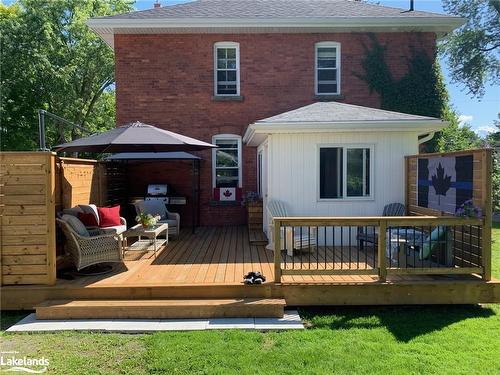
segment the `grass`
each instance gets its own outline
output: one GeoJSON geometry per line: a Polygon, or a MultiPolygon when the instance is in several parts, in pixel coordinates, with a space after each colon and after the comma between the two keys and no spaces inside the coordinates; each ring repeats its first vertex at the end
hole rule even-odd
{"type": "MultiPolygon", "coordinates": [[[[498,355],[500,324],[500,305],[481,306],[350,307],[323,309],[308,308],[300,311],[309,328],[303,331],[270,332],[230,331],[168,332],[145,335],[104,334],[92,333],[0,334],[2,351],[15,350],[26,356],[44,356],[50,360],[49,371],[54,374],[253,374],[324,374],[499,374],[500,370],[498,355]]],[[[500,223],[495,223],[493,233],[493,256],[492,267],[494,277],[500,278],[500,223]]],[[[2,330],[22,317],[26,313],[10,312],[2,315],[2,330]]]]}

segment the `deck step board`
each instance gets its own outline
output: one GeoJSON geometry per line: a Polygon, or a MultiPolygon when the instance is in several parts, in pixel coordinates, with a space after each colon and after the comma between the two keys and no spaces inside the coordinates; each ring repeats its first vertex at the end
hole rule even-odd
{"type": "Polygon", "coordinates": [[[249,232],[249,241],[251,245],[257,245],[264,246],[268,244],[268,241],[267,237],[264,232],[263,233],[262,227],[255,229],[253,229],[249,227],[248,234],[249,232]]]}
{"type": "Polygon", "coordinates": [[[183,300],[175,299],[143,300],[47,300],[36,306],[36,318],[42,320],[79,319],[137,319],[220,318],[225,317],[229,318],[274,317],[282,318],[284,314],[284,308],[286,304],[284,299],[248,299],[187,299],[183,300]]]}

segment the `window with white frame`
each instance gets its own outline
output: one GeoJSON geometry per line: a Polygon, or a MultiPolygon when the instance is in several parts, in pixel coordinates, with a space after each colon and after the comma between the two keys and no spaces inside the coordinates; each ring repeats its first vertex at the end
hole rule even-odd
{"type": "Polygon", "coordinates": [[[239,44],[234,42],[219,42],[214,44],[214,80],[215,96],[236,96],[240,95],[239,60],[239,44]]]}
{"type": "Polygon", "coordinates": [[[373,146],[352,146],[340,147],[321,146],[319,152],[319,199],[365,198],[372,197],[373,189],[373,146]]]}
{"type": "Polygon", "coordinates": [[[320,42],[315,44],[315,87],[316,95],[336,95],[340,94],[340,43],[334,42],[320,42]]]}
{"type": "Polygon", "coordinates": [[[217,135],[213,137],[212,143],[218,146],[218,148],[213,149],[212,161],[213,163],[213,187],[217,188],[232,187],[241,187],[241,162],[242,158],[241,153],[242,146],[241,141],[241,137],[236,135],[217,135]]]}

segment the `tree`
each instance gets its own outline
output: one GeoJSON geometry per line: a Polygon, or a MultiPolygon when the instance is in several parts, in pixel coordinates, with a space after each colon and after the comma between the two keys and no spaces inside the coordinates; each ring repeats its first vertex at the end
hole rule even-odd
{"type": "Polygon", "coordinates": [[[493,153],[492,183],[493,197],[493,210],[500,213],[500,112],[498,115],[498,119],[494,121],[494,125],[499,129],[495,132],[490,134],[486,137],[486,146],[492,147],[496,149],[493,153]]]}
{"type": "Polygon", "coordinates": [[[500,112],[497,116],[498,120],[494,120],[494,125],[497,129],[497,131],[489,134],[486,139],[489,146],[495,148],[500,149],[500,112]]]}
{"type": "Polygon", "coordinates": [[[441,152],[466,150],[482,147],[482,139],[472,130],[470,126],[466,124],[461,126],[458,122],[456,114],[452,112],[454,114],[447,117],[449,125],[445,128],[436,136],[437,146],[437,151],[441,152]]]}
{"type": "Polygon", "coordinates": [[[456,81],[464,84],[471,95],[481,97],[484,93],[485,83],[496,84],[500,83],[500,0],[443,0],[443,7],[445,11],[451,14],[466,18],[465,25],[445,39],[442,45],[442,50],[447,57],[452,78],[456,81]]]}
{"type": "MultiPolygon", "coordinates": [[[[30,150],[37,149],[38,129],[37,109],[45,109],[93,131],[114,126],[114,63],[113,52],[85,23],[88,18],[130,11],[132,7],[128,0],[110,0],[106,1],[90,0],[20,0],[10,6],[0,5],[0,44],[1,52],[0,77],[1,89],[0,121],[1,150],[30,150]]],[[[52,146],[56,142],[75,138],[79,135],[76,132],[50,122],[47,144],[52,146]]]]}

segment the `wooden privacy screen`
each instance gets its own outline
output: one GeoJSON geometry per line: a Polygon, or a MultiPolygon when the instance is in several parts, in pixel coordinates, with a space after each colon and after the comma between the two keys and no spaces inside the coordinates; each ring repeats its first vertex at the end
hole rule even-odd
{"type": "Polygon", "coordinates": [[[474,205],[480,207],[486,215],[491,214],[491,150],[483,149],[478,150],[471,150],[467,151],[414,155],[406,157],[406,204],[409,215],[429,215],[440,216],[454,214],[454,212],[445,212],[430,208],[419,206],[417,197],[418,191],[418,159],[435,159],[451,157],[457,157],[472,156],[472,198],[474,205]]]}
{"type": "Polygon", "coordinates": [[[105,205],[106,201],[106,168],[104,164],[95,160],[80,159],[72,158],[58,158],[57,163],[58,170],[57,177],[57,185],[60,186],[60,196],[57,200],[57,209],[70,208],[80,204],[86,204],[93,203],[99,206],[105,205]]]}
{"type": "MultiPolygon", "coordinates": [[[[453,234],[454,254],[461,254],[461,260],[456,262],[462,266],[475,267],[482,266],[484,270],[483,277],[489,281],[491,272],[491,234],[492,214],[491,185],[492,151],[488,149],[480,149],[467,151],[427,154],[407,156],[405,161],[406,177],[406,199],[407,215],[451,216],[453,213],[441,211],[419,205],[418,192],[419,179],[418,172],[419,159],[425,159],[437,161],[441,158],[459,158],[463,160],[468,157],[472,160],[472,173],[471,177],[472,187],[471,195],[474,206],[481,208],[484,219],[483,225],[475,227],[455,227],[453,234]]],[[[454,180],[453,175],[446,184],[453,186],[454,180]]],[[[428,188],[433,190],[433,185],[428,188]]]]}
{"type": "Polygon", "coordinates": [[[24,152],[20,153],[6,152],[0,154],[0,199],[1,233],[0,241],[1,253],[1,285],[24,284],[55,284],[56,276],[55,251],[55,178],[56,158],[55,154],[48,152],[24,152]]]}
{"type": "Polygon", "coordinates": [[[1,272],[0,277],[2,285],[27,284],[37,284],[54,285],[56,280],[56,233],[55,216],[58,211],[78,205],[92,203],[101,206],[123,202],[126,183],[125,174],[120,165],[93,160],[69,158],[60,158],[49,152],[2,152],[0,156],[0,206],[1,226],[0,248],[1,272]]]}

